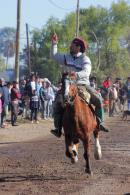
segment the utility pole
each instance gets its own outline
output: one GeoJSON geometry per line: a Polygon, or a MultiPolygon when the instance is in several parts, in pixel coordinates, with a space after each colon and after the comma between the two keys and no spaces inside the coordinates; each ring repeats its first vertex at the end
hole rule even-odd
{"type": "Polygon", "coordinates": [[[79,35],[79,0],[77,0],[77,4],[76,15],[76,37],[80,36],[79,35]]]}
{"type": "Polygon", "coordinates": [[[19,56],[20,42],[20,26],[21,12],[21,0],[17,0],[17,23],[16,38],[16,46],[15,61],[15,73],[16,81],[19,82],[19,56]]]}
{"type": "Polygon", "coordinates": [[[29,38],[29,34],[28,25],[26,22],[26,30],[27,44],[27,62],[29,71],[29,75],[31,75],[31,70],[30,57],[30,49],[29,38]]]}

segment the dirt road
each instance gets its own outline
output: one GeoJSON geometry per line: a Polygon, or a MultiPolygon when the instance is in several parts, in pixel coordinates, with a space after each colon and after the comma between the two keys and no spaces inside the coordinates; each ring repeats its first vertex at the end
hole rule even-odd
{"type": "MultiPolygon", "coordinates": [[[[90,177],[84,172],[85,168],[85,162],[83,158],[83,151],[82,144],[80,144],[79,153],[79,161],[76,165],[72,165],[69,159],[65,158],[64,137],[59,139],[50,134],[49,131],[52,126],[52,122],[44,121],[40,122],[40,124],[29,124],[25,123],[20,125],[17,127],[10,127],[7,129],[0,129],[0,195],[56,195],[58,194],[67,195],[71,194],[78,195],[130,195],[130,121],[126,122],[122,122],[119,116],[112,118],[107,118],[106,123],[111,129],[110,133],[101,133],[100,142],[102,147],[103,157],[101,161],[96,161],[93,156],[93,152],[91,154],[91,158],[94,176],[90,177]]],[[[93,150],[93,144],[91,149],[93,150]]]]}

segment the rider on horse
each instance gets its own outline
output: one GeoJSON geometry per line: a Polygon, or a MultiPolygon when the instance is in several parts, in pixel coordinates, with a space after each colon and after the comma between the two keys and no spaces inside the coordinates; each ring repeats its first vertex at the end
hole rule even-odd
{"type": "MultiPolygon", "coordinates": [[[[108,132],[108,129],[107,129],[101,124],[103,120],[103,115],[102,104],[101,100],[97,91],[90,86],[89,79],[91,72],[91,62],[89,58],[85,54],[85,52],[88,46],[87,45],[83,39],[79,38],[74,38],[70,46],[70,53],[66,54],[62,54],[57,52],[57,47],[58,39],[56,34],[54,34],[52,38],[51,57],[59,64],[63,65],[65,71],[74,72],[72,73],[76,75],[76,80],[79,90],[81,90],[85,98],[86,94],[86,90],[91,96],[90,100],[90,104],[93,104],[95,107],[95,114],[97,117],[99,128],[102,131],[108,132]]],[[[56,99],[56,103],[54,111],[54,122],[56,125],[57,123],[56,128],[55,130],[51,130],[52,133],[58,137],[60,137],[62,133],[62,121],[64,110],[64,109],[58,101],[57,100],[59,96],[61,100],[61,93],[59,93],[56,99]],[[56,120],[58,122],[56,123],[55,122],[56,120]]]]}

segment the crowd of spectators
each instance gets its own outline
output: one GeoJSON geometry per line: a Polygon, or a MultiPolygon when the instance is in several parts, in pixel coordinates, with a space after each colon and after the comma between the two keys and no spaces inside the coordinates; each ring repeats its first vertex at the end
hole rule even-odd
{"type": "Polygon", "coordinates": [[[33,75],[31,75],[29,79],[23,79],[18,83],[15,81],[11,82],[13,83],[7,82],[2,78],[0,78],[0,124],[1,128],[3,128],[7,127],[9,120],[12,126],[16,126],[18,125],[17,120],[18,115],[20,115],[24,118],[28,119],[33,123],[39,123],[39,119],[48,120],[52,119],[53,117],[53,106],[55,98],[55,96],[58,90],[58,87],[57,87],[52,84],[51,83],[48,78],[46,78],[42,79],[37,76],[33,75]]]}
{"type": "Polygon", "coordinates": [[[104,106],[105,111],[108,112],[109,116],[109,117],[113,117],[114,115],[120,113],[118,112],[125,110],[123,109],[127,109],[130,110],[130,77],[126,77],[128,78],[124,81],[124,80],[120,78],[116,78],[114,79],[108,76],[102,83],[99,89],[97,86],[96,79],[96,77],[92,77],[90,81],[90,85],[96,89],[97,89],[98,93],[100,92],[101,97],[103,98],[104,106]],[[128,108],[125,108],[126,107],[128,108]]]}
{"type": "MultiPolygon", "coordinates": [[[[18,84],[15,80],[11,83],[6,81],[2,78],[0,78],[0,127],[3,128],[7,127],[7,121],[10,122],[12,126],[18,126],[17,119],[18,115],[20,115],[24,118],[28,119],[32,123],[39,123],[39,119],[48,120],[53,119],[53,113],[54,103],[56,95],[61,88],[61,85],[56,87],[50,82],[48,78],[44,78],[42,79],[32,74],[29,79],[22,79],[18,84]]],[[[117,104],[124,106],[127,101],[127,107],[130,111],[130,78],[129,76],[124,83],[119,77],[112,81],[111,77],[107,77],[102,83],[102,87],[97,87],[96,77],[90,77],[90,85],[97,90],[97,92],[103,100],[104,104],[107,104],[108,109],[108,113],[110,117],[117,113],[117,104]]]]}

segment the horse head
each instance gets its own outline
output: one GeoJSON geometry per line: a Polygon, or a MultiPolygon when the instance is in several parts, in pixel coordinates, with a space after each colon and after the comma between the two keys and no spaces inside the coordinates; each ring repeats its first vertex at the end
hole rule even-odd
{"type": "Polygon", "coordinates": [[[63,89],[62,87],[63,92],[63,96],[65,103],[69,104],[73,103],[74,100],[78,92],[76,84],[76,76],[74,72],[69,72],[71,73],[64,73],[62,76],[62,85],[63,89]]]}

